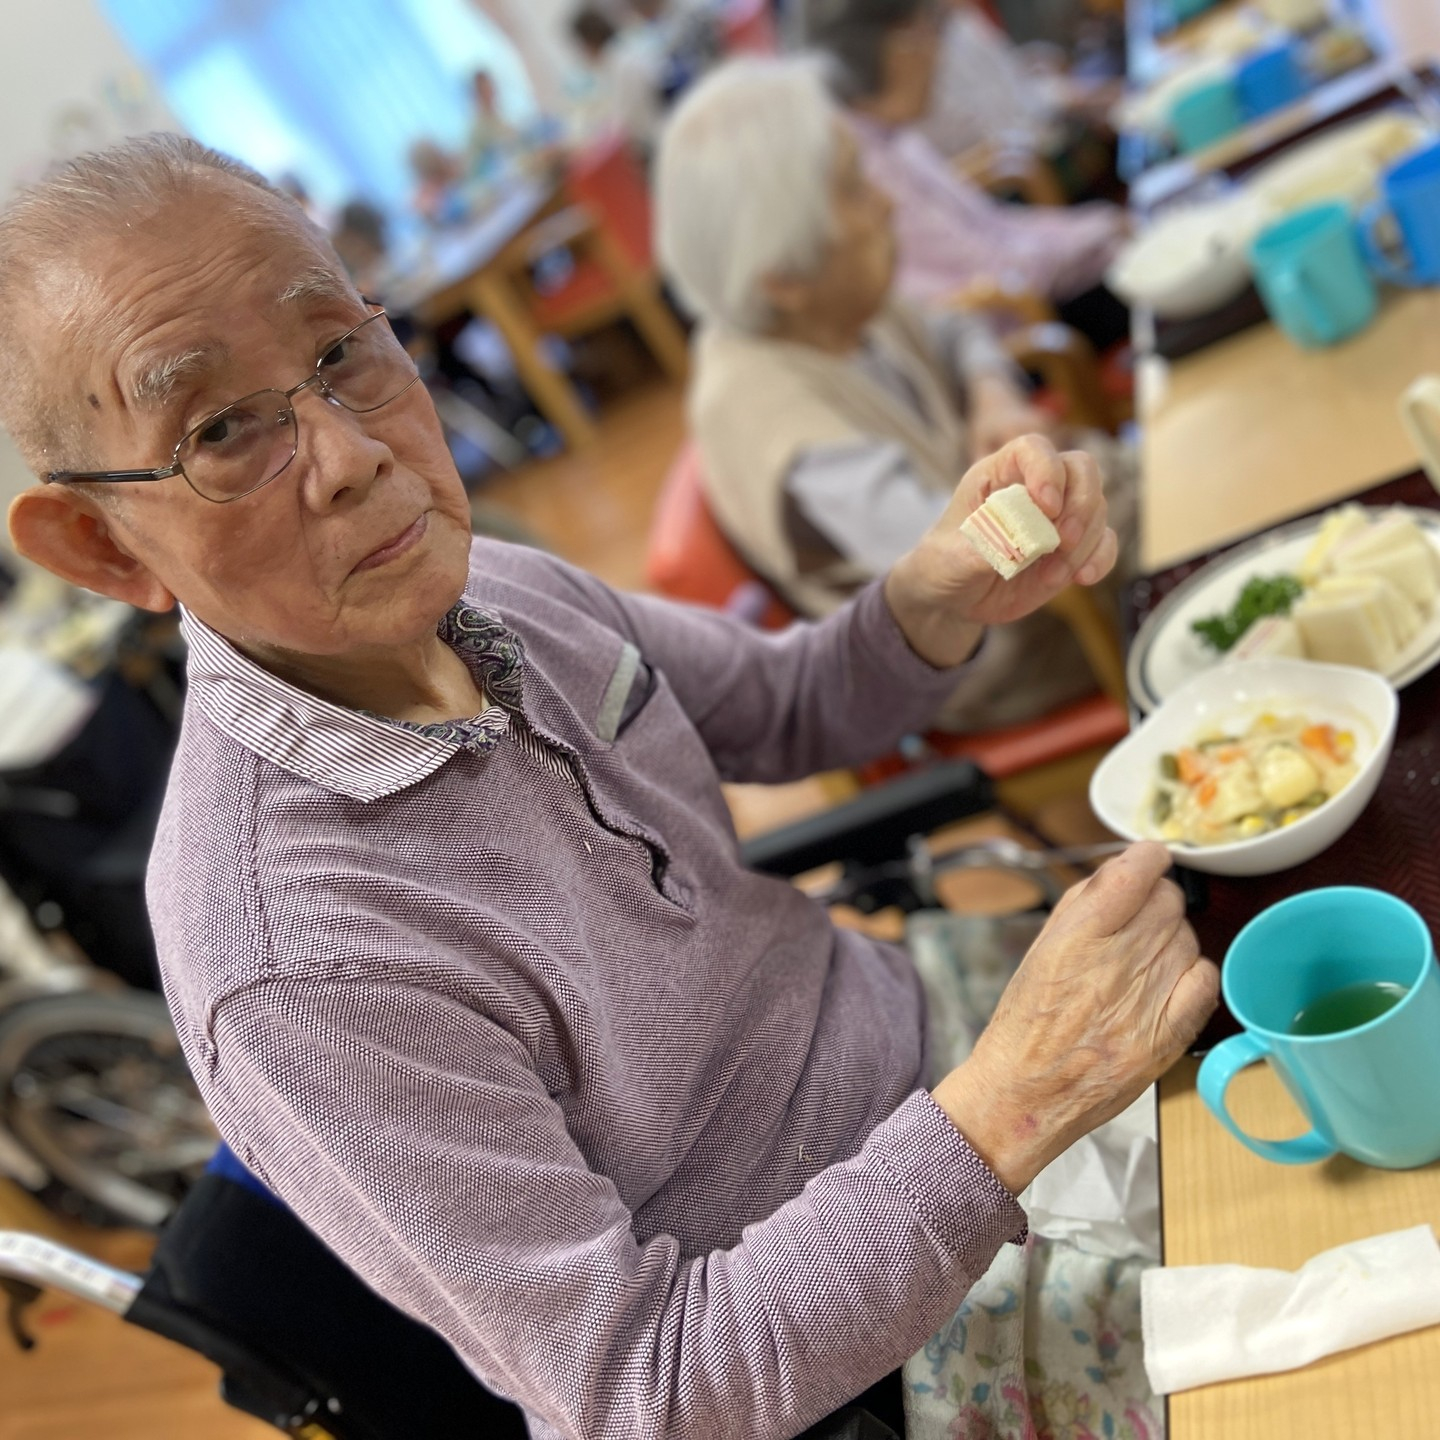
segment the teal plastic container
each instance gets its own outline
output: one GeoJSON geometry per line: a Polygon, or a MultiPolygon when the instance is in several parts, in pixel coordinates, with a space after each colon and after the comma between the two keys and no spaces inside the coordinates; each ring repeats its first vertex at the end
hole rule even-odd
{"type": "Polygon", "coordinates": [[[1303,348],[1319,348],[1337,343],[1365,328],[1374,317],[1378,303],[1376,288],[1362,254],[1357,227],[1347,207],[1334,202],[1300,210],[1264,230],[1251,244],[1250,259],[1256,283],[1271,319],[1303,348]]]}

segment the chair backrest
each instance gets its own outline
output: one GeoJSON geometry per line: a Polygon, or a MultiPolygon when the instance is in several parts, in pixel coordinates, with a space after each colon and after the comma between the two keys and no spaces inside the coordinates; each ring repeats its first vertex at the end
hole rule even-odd
{"type": "Polygon", "coordinates": [[[705,497],[699,451],[693,442],[687,442],[673,463],[657,501],[649,539],[646,568],[647,582],[660,594],[716,609],[744,612],[764,628],[782,628],[794,619],[794,615],[746,564],[715,521],[705,497]],[[757,599],[753,607],[748,603],[751,596],[757,599]]]}
{"type": "Polygon", "coordinates": [[[624,134],[612,130],[593,139],[571,157],[566,174],[566,186],[570,199],[584,207],[603,227],[628,260],[638,269],[648,271],[652,265],[652,210],[646,178],[624,134]]]}
{"type": "Polygon", "coordinates": [[[124,1318],[205,1355],[224,1371],[223,1393],[228,1402],[282,1429],[307,1411],[324,1431],[342,1440],[472,1440],[525,1440],[527,1429],[520,1410],[488,1392],[437,1334],[400,1312],[364,1284],[259,1183],[236,1178],[222,1166],[200,1178],[162,1232],[143,1286],[124,1318]]]}
{"type": "Polygon", "coordinates": [[[777,29],[771,7],[771,0],[733,0],[723,18],[721,27],[723,48],[727,54],[775,54],[779,48],[777,29]]]}

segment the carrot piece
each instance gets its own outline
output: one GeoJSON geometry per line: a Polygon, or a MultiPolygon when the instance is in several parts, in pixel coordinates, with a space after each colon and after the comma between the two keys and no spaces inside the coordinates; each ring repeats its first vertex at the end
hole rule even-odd
{"type": "Polygon", "coordinates": [[[1195,793],[1197,801],[1202,808],[1208,808],[1215,799],[1218,792],[1218,781],[1213,777],[1204,777],[1196,788],[1195,793]]]}
{"type": "Polygon", "coordinates": [[[1327,724],[1319,724],[1306,727],[1301,734],[1300,739],[1303,746],[1321,752],[1336,762],[1341,759],[1336,742],[1337,733],[1333,725],[1327,724]]]}
{"type": "Polygon", "coordinates": [[[1201,753],[1194,749],[1182,749],[1178,752],[1177,759],[1179,778],[1187,785],[1194,785],[1206,776],[1208,768],[1201,753]]]}
{"type": "Polygon", "coordinates": [[[1215,760],[1221,764],[1230,764],[1242,759],[1245,751],[1239,746],[1226,746],[1215,751],[1215,760]]]}

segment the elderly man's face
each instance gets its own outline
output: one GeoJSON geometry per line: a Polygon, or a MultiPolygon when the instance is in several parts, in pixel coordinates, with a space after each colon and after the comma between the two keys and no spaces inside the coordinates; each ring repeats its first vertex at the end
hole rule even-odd
{"type": "MultiPolygon", "coordinates": [[[[123,554],[214,628],[254,651],[331,656],[412,642],[432,630],[464,586],[470,533],[468,505],[427,393],[418,383],[383,407],[363,416],[332,406],[308,389],[294,399],[299,451],[287,469],[267,486],[230,504],[215,504],[192,491],[183,478],[112,486],[113,504],[78,496],[123,554]]],[[[87,260],[70,310],[80,318],[37,345],[52,395],[69,397],[90,419],[89,455],[56,457],[61,464],[84,469],[162,467],[189,427],[229,402],[259,389],[294,387],[343,332],[373,313],[345,283],[319,239],[296,226],[248,217],[239,184],[223,179],[87,260]],[[136,397],[138,377],[174,358],[174,389],[162,402],[136,397]],[[317,267],[332,274],[336,284],[314,284],[317,267]]],[[[55,278],[56,287],[76,283],[73,275],[55,278]]]]}

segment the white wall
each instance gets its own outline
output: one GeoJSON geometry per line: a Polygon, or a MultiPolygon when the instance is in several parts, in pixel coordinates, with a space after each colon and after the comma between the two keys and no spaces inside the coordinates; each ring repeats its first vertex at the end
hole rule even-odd
{"type": "MultiPolygon", "coordinates": [[[[93,0],[0,0],[0,203],[16,185],[40,178],[49,164],[142,130],[176,128],[176,121],[140,71],[93,0]]],[[[0,431],[0,515],[30,477],[7,438],[0,431]]],[[[0,524],[0,544],[9,544],[0,524]]]]}

